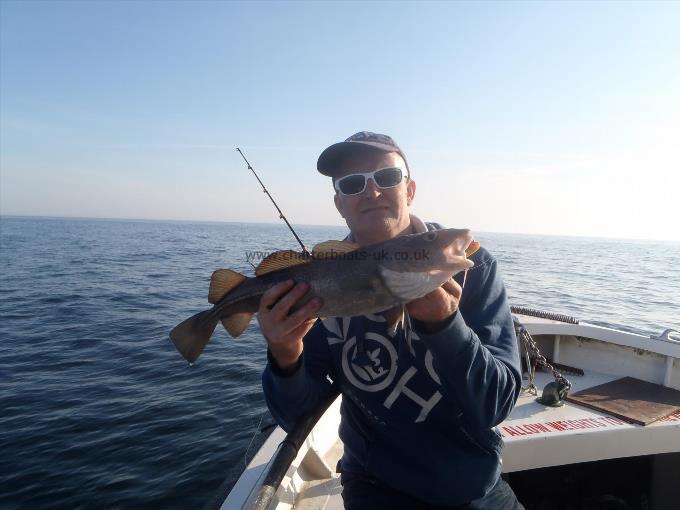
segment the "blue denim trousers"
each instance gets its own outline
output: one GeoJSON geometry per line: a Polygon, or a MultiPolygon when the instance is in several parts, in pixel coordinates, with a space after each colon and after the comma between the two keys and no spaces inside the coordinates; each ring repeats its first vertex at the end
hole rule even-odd
{"type": "Polygon", "coordinates": [[[520,504],[510,486],[501,477],[494,487],[483,497],[465,504],[453,507],[443,507],[431,505],[391,488],[372,478],[352,473],[342,473],[341,480],[343,487],[342,494],[345,510],[446,510],[524,510],[524,507],[520,504]]]}

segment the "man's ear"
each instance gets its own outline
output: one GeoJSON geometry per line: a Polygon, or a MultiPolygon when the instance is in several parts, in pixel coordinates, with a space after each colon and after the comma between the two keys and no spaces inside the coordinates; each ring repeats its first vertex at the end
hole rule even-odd
{"type": "Polygon", "coordinates": [[[407,182],[407,205],[409,205],[410,206],[413,201],[415,197],[416,191],[416,183],[413,179],[409,179],[407,182]]]}
{"type": "Polygon", "coordinates": [[[336,208],[342,217],[345,218],[344,214],[343,213],[343,205],[339,196],[337,192],[334,196],[334,201],[336,208]]]}

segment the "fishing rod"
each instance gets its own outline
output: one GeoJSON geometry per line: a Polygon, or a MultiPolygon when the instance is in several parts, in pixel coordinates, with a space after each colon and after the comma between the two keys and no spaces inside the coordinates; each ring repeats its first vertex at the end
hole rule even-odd
{"type": "Polygon", "coordinates": [[[283,220],[291,231],[303,250],[303,255],[307,256],[311,256],[310,252],[307,249],[297,234],[294,230],[277,204],[253,168],[250,164],[241,150],[237,147],[236,149],[240,154],[246,163],[248,168],[255,176],[258,181],[262,187],[263,191],[269,198],[279,213],[279,217],[283,220]]]}

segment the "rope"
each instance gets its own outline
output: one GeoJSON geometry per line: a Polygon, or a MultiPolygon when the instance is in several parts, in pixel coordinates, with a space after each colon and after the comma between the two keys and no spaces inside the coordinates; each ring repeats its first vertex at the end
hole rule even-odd
{"type": "Polygon", "coordinates": [[[573,317],[567,315],[550,312],[542,311],[526,307],[516,306],[511,306],[511,313],[516,314],[536,317],[572,324],[579,324],[579,320],[573,317]]]}

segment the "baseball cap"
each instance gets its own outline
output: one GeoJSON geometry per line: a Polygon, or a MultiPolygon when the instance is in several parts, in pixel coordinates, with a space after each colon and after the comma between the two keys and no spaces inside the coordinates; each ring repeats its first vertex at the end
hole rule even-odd
{"type": "Polygon", "coordinates": [[[375,150],[383,152],[396,152],[403,158],[406,164],[406,169],[410,173],[405,155],[397,144],[390,136],[366,131],[361,131],[351,136],[344,141],[331,145],[322,152],[318,159],[317,166],[317,170],[322,174],[330,177],[334,177],[338,170],[342,161],[350,155],[362,150],[375,150]]]}

